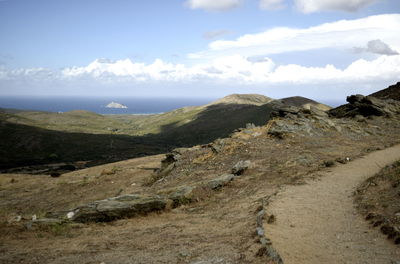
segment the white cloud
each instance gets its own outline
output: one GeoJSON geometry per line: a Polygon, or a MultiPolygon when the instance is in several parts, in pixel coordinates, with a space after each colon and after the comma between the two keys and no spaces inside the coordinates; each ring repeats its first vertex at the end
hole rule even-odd
{"type": "Polygon", "coordinates": [[[184,3],[190,8],[193,9],[203,9],[207,11],[227,11],[233,9],[237,7],[241,4],[241,0],[189,0],[184,3]]]}
{"type": "Polygon", "coordinates": [[[285,7],[284,0],[260,0],[260,4],[259,5],[261,9],[268,10],[273,10],[280,9],[285,7]]]}
{"type": "Polygon", "coordinates": [[[228,30],[216,30],[214,31],[210,31],[206,32],[203,34],[203,38],[208,39],[208,40],[217,38],[221,37],[225,35],[231,34],[232,32],[228,30]]]}
{"type": "Polygon", "coordinates": [[[322,11],[337,11],[354,12],[368,5],[378,1],[379,0],[294,0],[296,6],[301,12],[306,13],[310,13],[322,11]]]}
{"type": "Polygon", "coordinates": [[[373,60],[356,60],[343,70],[329,64],[322,67],[308,67],[296,64],[277,65],[270,59],[266,57],[256,57],[248,58],[238,55],[234,55],[215,59],[208,63],[187,66],[179,64],[173,64],[157,60],[150,64],[138,63],[133,62],[128,59],[111,62],[97,60],[84,67],[73,67],[58,71],[43,68],[33,69],[8,70],[4,67],[0,67],[0,95],[75,95],[95,96],[104,95],[108,96],[117,94],[141,96],[195,96],[223,96],[227,94],[240,92],[251,93],[261,93],[276,98],[294,95],[300,95],[313,98],[324,98],[328,100],[342,100],[347,95],[357,93],[367,94],[397,82],[400,75],[400,55],[392,56],[383,55],[373,60]]]}
{"type": "Polygon", "coordinates": [[[329,48],[342,49],[346,50],[354,47],[363,46],[372,39],[376,38],[382,40],[396,50],[400,50],[400,34],[395,34],[399,32],[400,24],[400,14],[384,14],[353,20],[342,20],[307,28],[289,28],[283,27],[270,29],[264,32],[253,34],[246,34],[234,40],[220,40],[214,41],[209,44],[209,49],[205,51],[189,54],[189,58],[210,58],[232,54],[240,54],[244,56],[252,56],[274,54],[297,51],[302,51],[325,48],[329,48]]]}
{"type": "Polygon", "coordinates": [[[399,53],[390,48],[390,46],[382,41],[378,39],[374,40],[372,40],[367,43],[367,47],[366,51],[369,52],[377,54],[388,55],[398,55],[399,53]]]}
{"type": "Polygon", "coordinates": [[[399,55],[399,52],[398,52],[394,50],[387,44],[379,39],[375,39],[377,40],[371,40],[367,43],[366,47],[354,47],[353,50],[356,54],[357,53],[367,52],[381,55],[389,55],[387,56],[395,55],[399,55]]]}
{"type": "Polygon", "coordinates": [[[180,64],[171,64],[158,59],[151,64],[135,63],[128,59],[112,62],[97,60],[84,67],[75,67],[67,68],[59,72],[41,68],[35,69],[8,70],[0,67],[0,80],[5,81],[33,80],[37,82],[45,82],[59,80],[64,82],[82,80],[89,80],[100,83],[136,83],[157,82],[162,83],[169,82],[176,83],[207,82],[238,85],[245,84],[275,84],[279,83],[316,84],[328,82],[334,83],[359,81],[396,80],[400,74],[400,55],[394,56],[383,55],[374,60],[369,61],[361,59],[354,62],[344,69],[339,69],[330,64],[323,67],[307,67],[300,65],[292,64],[277,66],[270,58],[248,58],[238,55],[218,58],[209,63],[195,65],[190,67],[180,64]]]}

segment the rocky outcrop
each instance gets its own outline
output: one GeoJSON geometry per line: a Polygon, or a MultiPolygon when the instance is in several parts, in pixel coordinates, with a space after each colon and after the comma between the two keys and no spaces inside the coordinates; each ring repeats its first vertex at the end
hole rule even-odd
{"type": "Polygon", "coordinates": [[[282,102],[277,100],[270,103],[268,104],[274,109],[271,113],[269,118],[285,117],[289,115],[297,115],[301,110],[302,109],[298,107],[285,104],[282,102]]]}
{"type": "Polygon", "coordinates": [[[400,103],[394,100],[390,99],[384,100],[380,99],[370,96],[365,96],[357,94],[358,95],[352,95],[347,97],[348,104],[340,106],[336,108],[329,111],[329,115],[337,118],[363,116],[363,117],[376,116],[383,116],[390,117],[396,114],[400,113],[400,103]]]}
{"type": "Polygon", "coordinates": [[[246,170],[251,166],[251,162],[248,160],[244,161],[240,161],[235,164],[232,169],[232,174],[237,176],[243,174],[245,170],[246,170]]]}
{"type": "Polygon", "coordinates": [[[164,196],[173,201],[173,207],[177,207],[181,205],[191,203],[194,199],[194,191],[195,187],[189,186],[179,186],[179,187],[171,189],[161,191],[157,194],[164,196]]]}
{"type": "Polygon", "coordinates": [[[97,201],[82,205],[76,208],[71,210],[64,216],[67,220],[71,221],[84,223],[87,222],[105,222],[117,219],[132,217],[141,214],[145,214],[154,211],[162,210],[166,208],[168,203],[167,199],[160,196],[143,196],[130,194],[132,195],[124,195],[97,201]]]}
{"type": "Polygon", "coordinates": [[[207,183],[207,187],[208,187],[214,190],[219,189],[226,185],[234,179],[235,175],[231,174],[224,174],[212,180],[207,183]]]}
{"type": "Polygon", "coordinates": [[[155,170],[152,176],[153,180],[148,184],[150,185],[159,180],[165,177],[171,173],[175,167],[177,162],[178,162],[182,154],[182,152],[186,151],[188,149],[178,148],[180,149],[175,149],[171,152],[166,154],[164,159],[161,162],[161,168],[155,170]]]}

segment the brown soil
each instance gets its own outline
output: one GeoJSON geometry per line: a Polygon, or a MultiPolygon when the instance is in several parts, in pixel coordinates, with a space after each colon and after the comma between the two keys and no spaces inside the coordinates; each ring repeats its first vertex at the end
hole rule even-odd
{"type": "MultiPolygon", "coordinates": [[[[304,184],[307,179],[319,178],[318,173],[332,169],[325,166],[339,164],[333,161],[345,162],[346,158],[355,159],[370,152],[400,143],[400,129],[399,119],[374,118],[358,122],[343,119],[333,120],[334,124],[330,125],[317,118],[310,117],[303,120],[287,120],[288,125],[302,128],[295,133],[289,133],[281,139],[269,135],[271,123],[266,126],[243,130],[234,134],[222,143],[214,142],[213,147],[220,145],[220,151],[215,152],[210,145],[200,146],[184,151],[172,172],[152,185],[146,185],[153,172],[153,168],[160,167],[161,155],[125,161],[68,173],[56,178],[40,175],[0,174],[0,263],[192,263],[266,263],[266,258],[256,256],[261,246],[257,243],[254,231],[256,226],[255,215],[263,199],[280,190],[282,186],[304,184]],[[253,166],[230,184],[220,190],[207,192],[200,196],[196,202],[167,211],[114,222],[67,226],[48,230],[26,230],[23,225],[27,220],[16,222],[8,221],[19,215],[26,219],[35,214],[39,217],[47,211],[66,210],[83,203],[128,193],[156,193],[163,190],[183,185],[191,185],[212,179],[219,175],[230,172],[233,165],[240,160],[250,160],[253,166]]],[[[315,211],[315,216],[326,229],[330,228],[330,219],[315,211]]],[[[275,213],[277,217],[276,228],[285,223],[280,213],[275,213]]],[[[324,253],[332,253],[338,244],[331,241],[330,251],[324,253]]],[[[337,197],[333,195],[326,203],[334,205],[337,197]]],[[[280,251],[280,242],[273,239],[273,245],[280,251]]],[[[371,230],[379,235],[376,240],[384,241],[377,230],[371,230]]],[[[267,232],[272,232],[271,225],[266,225],[267,232]]],[[[350,222],[358,220],[354,214],[350,222]]],[[[342,197],[347,207],[347,197],[342,197]]],[[[287,231],[294,229],[284,226],[287,231]]],[[[331,189],[325,186],[327,192],[331,189]]]]}
{"type": "Polygon", "coordinates": [[[384,150],[375,152],[348,164],[336,167],[329,171],[322,173],[320,178],[308,182],[304,185],[298,186],[289,186],[277,196],[275,201],[269,206],[269,211],[277,216],[277,224],[265,226],[267,234],[273,242],[275,247],[281,255],[285,263],[375,263],[389,263],[400,259],[400,249],[388,241],[378,232],[370,228],[363,218],[358,214],[353,202],[353,193],[361,182],[379,172],[381,167],[400,159],[400,145],[384,150]]]}

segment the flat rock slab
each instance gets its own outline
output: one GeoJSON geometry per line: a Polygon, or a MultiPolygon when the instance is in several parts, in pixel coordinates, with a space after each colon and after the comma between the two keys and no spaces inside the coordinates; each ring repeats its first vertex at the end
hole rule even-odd
{"type": "Polygon", "coordinates": [[[103,200],[101,200],[82,205],[72,210],[67,214],[70,221],[79,222],[105,222],[123,218],[127,218],[146,213],[165,209],[168,203],[168,199],[158,196],[124,195],[103,200]]]}
{"type": "Polygon", "coordinates": [[[211,180],[207,183],[207,187],[208,187],[214,190],[221,188],[226,185],[230,182],[235,178],[235,175],[231,174],[225,174],[211,180]]]}

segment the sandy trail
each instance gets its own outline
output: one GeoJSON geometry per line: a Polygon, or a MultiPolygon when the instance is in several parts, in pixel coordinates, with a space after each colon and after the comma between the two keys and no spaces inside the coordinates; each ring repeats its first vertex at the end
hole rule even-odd
{"type": "Polygon", "coordinates": [[[277,223],[270,225],[265,225],[266,235],[273,241],[273,245],[281,255],[285,264],[298,263],[305,263],[309,264],[318,263],[357,263],[390,264],[394,261],[400,261],[400,247],[387,240],[377,229],[371,229],[366,221],[357,213],[353,200],[353,192],[360,183],[379,172],[381,168],[400,159],[400,144],[387,149],[371,153],[362,158],[358,159],[347,164],[334,167],[329,171],[323,173],[322,177],[317,180],[313,180],[304,185],[296,186],[287,186],[274,200],[269,206],[268,211],[277,217],[277,223]]]}

